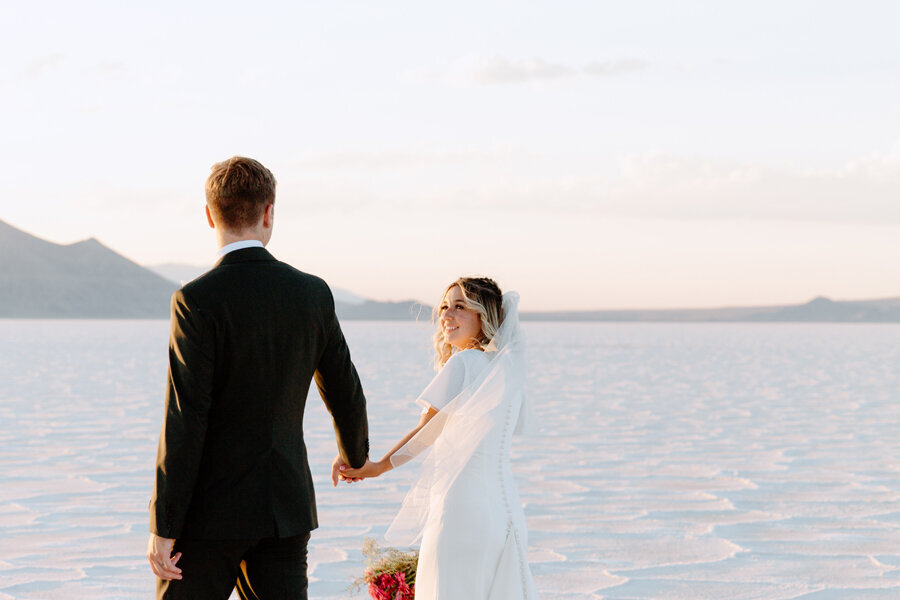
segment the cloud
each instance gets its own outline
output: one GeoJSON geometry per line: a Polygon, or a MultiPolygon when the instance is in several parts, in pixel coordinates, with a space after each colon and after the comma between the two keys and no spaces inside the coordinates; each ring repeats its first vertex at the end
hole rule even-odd
{"type": "Polygon", "coordinates": [[[57,52],[53,54],[45,55],[32,60],[26,67],[24,73],[25,79],[30,80],[36,79],[45,73],[54,70],[63,60],[65,56],[57,52]]]}
{"type": "Polygon", "coordinates": [[[419,156],[400,154],[375,158],[336,156],[305,166],[314,169],[300,188],[320,187],[336,197],[329,199],[369,197],[372,206],[402,208],[426,213],[447,205],[466,212],[530,213],[572,213],[584,218],[621,217],[662,220],[755,220],[848,224],[900,224],[900,154],[872,154],[833,168],[821,169],[734,162],[658,153],[635,154],[622,159],[617,170],[603,177],[585,171],[563,175],[554,169],[541,168],[548,161],[517,153],[482,156],[479,160],[467,160],[463,155],[439,154],[419,156]],[[346,169],[346,174],[318,173],[316,167],[327,167],[333,159],[346,169]]]}
{"type": "Polygon", "coordinates": [[[91,71],[97,75],[108,78],[116,78],[122,75],[126,69],[126,65],[122,62],[111,60],[107,60],[97,64],[91,71]]]}
{"type": "Polygon", "coordinates": [[[727,162],[655,153],[631,156],[623,160],[618,173],[608,177],[573,177],[565,179],[522,180],[517,184],[512,181],[483,191],[484,195],[474,200],[480,205],[522,210],[545,210],[552,205],[554,210],[581,212],[588,214],[639,218],[704,220],[711,219],[763,219],[768,220],[868,224],[900,224],[900,154],[877,154],[851,161],[839,167],[830,169],[808,169],[727,162]]]}
{"type": "Polygon", "coordinates": [[[576,71],[564,65],[552,63],[537,58],[522,60],[511,60],[497,56],[476,59],[470,68],[470,74],[473,81],[479,84],[503,84],[545,79],[557,79],[573,75],[576,71]]]}
{"type": "Polygon", "coordinates": [[[394,170],[442,167],[465,164],[483,164],[487,162],[495,163],[502,158],[502,150],[484,151],[474,150],[468,151],[400,150],[385,150],[381,151],[352,151],[312,155],[297,159],[286,165],[290,168],[319,171],[394,170]]]}
{"type": "Polygon", "coordinates": [[[890,154],[900,156],[900,139],[896,140],[892,147],[890,154]]]}
{"type": "Polygon", "coordinates": [[[754,218],[852,223],[900,222],[900,156],[878,154],[848,162],[835,169],[804,169],[747,164],[734,164],[668,156],[635,157],[628,161],[623,176],[609,188],[608,197],[613,206],[625,207],[630,206],[641,212],[650,211],[670,216],[684,216],[694,218],[754,218]]]}
{"type": "Polygon", "coordinates": [[[582,67],[548,61],[540,58],[520,59],[510,59],[496,55],[488,57],[478,56],[465,58],[456,62],[451,69],[450,79],[464,81],[478,85],[513,84],[533,81],[566,79],[580,77],[604,77],[621,75],[646,69],[649,65],[646,60],[635,58],[623,58],[603,60],[595,60],[582,67]]]}
{"type": "Polygon", "coordinates": [[[638,71],[646,69],[650,64],[646,61],[641,59],[629,58],[601,61],[594,61],[587,65],[583,70],[584,74],[595,76],[608,76],[624,74],[638,71]]]}
{"type": "MultiPolygon", "coordinates": [[[[304,214],[361,211],[405,213],[428,219],[446,209],[477,215],[568,215],[582,222],[611,217],[682,221],[746,220],[867,225],[900,225],[900,153],[879,153],[861,157],[831,168],[810,168],[731,161],[661,153],[645,153],[626,156],[613,170],[599,176],[589,164],[578,170],[566,172],[554,165],[554,156],[507,148],[463,151],[417,149],[311,155],[271,166],[280,180],[279,193],[287,199],[282,210],[289,213],[288,205],[301,206],[304,214]]],[[[93,197],[128,197],[124,194],[97,194],[93,197]]]]}

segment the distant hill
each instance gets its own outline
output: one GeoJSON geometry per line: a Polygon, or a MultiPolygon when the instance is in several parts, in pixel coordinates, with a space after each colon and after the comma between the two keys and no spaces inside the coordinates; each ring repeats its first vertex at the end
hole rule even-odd
{"type": "MultiPolygon", "coordinates": [[[[171,294],[182,284],[199,276],[210,268],[171,263],[146,268],[120,255],[93,238],[72,244],[62,245],[46,241],[18,229],[0,219],[0,318],[168,318],[171,294]]],[[[430,314],[430,307],[421,308],[418,302],[376,302],[335,287],[336,312],[341,320],[413,320],[421,313],[427,318],[430,314]]]]}
{"type": "Polygon", "coordinates": [[[205,267],[187,264],[173,263],[161,263],[163,264],[149,265],[145,267],[164,278],[174,283],[179,287],[189,282],[198,277],[210,269],[211,265],[205,267]]]}
{"type": "MultiPolygon", "coordinates": [[[[37,238],[0,220],[0,318],[168,318],[170,296],[179,286],[205,272],[209,268],[171,263],[145,268],[111,250],[93,238],[69,245],[60,245],[37,238]]],[[[900,322],[900,298],[856,301],[837,301],[820,297],[802,305],[784,306],[664,310],[621,310],[542,312],[523,312],[522,320],[535,321],[704,322],[900,322]]],[[[369,300],[341,289],[334,289],[337,315],[343,320],[429,320],[432,308],[412,300],[400,302],[381,302],[369,300]]]]}
{"type": "Polygon", "coordinates": [[[390,320],[394,321],[411,320],[428,321],[431,317],[431,307],[427,306],[415,301],[385,302],[366,300],[362,304],[352,305],[336,300],[336,312],[339,319],[344,320],[390,320]]]}
{"type": "Polygon", "coordinates": [[[900,322],[900,298],[859,301],[834,301],[821,296],[801,305],[759,307],[739,307],[704,309],[642,310],[617,310],[522,313],[522,321],[582,321],[633,322],[900,322]]]}
{"type": "Polygon", "coordinates": [[[754,321],[785,322],[796,322],[800,321],[815,322],[900,322],[900,298],[895,298],[882,300],[856,301],[836,301],[823,297],[818,297],[804,305],[785,307],[770,313],[753,315],[750,319],[754,321]]]}
{"type": "Polygon", "coordinates": [[[55,244],[38,238],[0,221],[0,317],[9,318],[164,318],[168,317],[170,297],[177,285],[120,255],[93,238],[68,245],[55,244]]]}
{"type": "MultiPolygon", "coordinates": [[[[421,305],[416,301],[394,302],[383,302],[373,301],[339,288],[332,288],[338,318],[344,320],[406,320],[413,319],[419,314],[421,305]]],[[[175,263],[164,263],[148,266],[152,271],[176,284],[181,285],[190,281],[209,270],[211,266],[203,266],[175,263]]],[[[430,307],[425,307],[425,313],[430,316],[430,307]]]]}

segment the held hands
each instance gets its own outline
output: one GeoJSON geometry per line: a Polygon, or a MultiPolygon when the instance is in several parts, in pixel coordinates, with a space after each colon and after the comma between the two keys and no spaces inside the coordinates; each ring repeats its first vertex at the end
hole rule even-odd
{"type": "Polygon", "coordinates": [[[175,566],[183,554],[179,552],[172,557],[172,552],[175,540],[161,537],[151,534],[148,545],[147,556],[154,574],[161,579],[166,580],[182,580],[181,569],[175,566]]]}
{"type": "Polygon", "coordinates": [[[354,469],[346,465],[340,467],[342,478],[362,479],[372,477],[377,477],[392,468],[388,460],[383,460],[374,462],[368,459],[366,463],[358,469],[354,469]]]}
{"type": "Polygon", "coordinates": [[[340,455],[338,455],[333,462],[332,467],[331,480],[332,478],[333,487],[337,486],[338,481],[344,481],[348,483],[351,483],[362,480],[362,478],[355,478],[344,476],[343,470],[350,467],[341,459],[340,455]]]}
{"type": "Polygon", "coordinates": [[[364,465],[358,469],[354,469],[342,461],[341,457],[337,456],[333,462],[332,467],[332,480],[333,486],[337,486],[338,481],[343,481],[350,483],[361,481],[366,478],[372,477],[376,477],[392,468],[389,461],[385,460],[374,462],[368,459],[364,465]]]}
{"type": "MultiPolygon", "coordinates": [[[[372,477],[376,477],[394,468],[391,458],[419,432],[439,411],[430,407],[427,412],[421,414],[418,425],[402,439],[379,461],[374,462],[368,459],[362,467],[355,469],[343,462],[339,455],[334,461],[332,467],[332,482],[335,487],[340,479],[349,483],[372,477]]],[[[398,461],[399,465],[405,463],[409,458],[403,461],[398,461]]]]}

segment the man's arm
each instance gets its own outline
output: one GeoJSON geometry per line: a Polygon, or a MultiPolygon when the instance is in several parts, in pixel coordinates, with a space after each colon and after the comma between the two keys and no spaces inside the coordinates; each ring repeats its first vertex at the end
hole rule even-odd
{"type": "Polygon", "coordinates": [[[340,457],[345,463],[358,468],[365,464],[369,452],[368,428],[365,397],[356,370],[351,361],[350,353],[335,314],[332,301],[328,317],[326,345],[315,374],[315,380],[321,396],[327,408],[332,415],[340,457]]]}
{"type": "Polygon", "coordinates": [[[181,289],[173,295],[171,309],[171,325],[168,382],[165,401],[165,414],[158,449],[155,487],[150,506],[150,530],[159,537],[173,539],[180,536],[193,492],[201,460],[211,399],[213,374],[213,334],[202,311],[191,303],[181,289]]]}

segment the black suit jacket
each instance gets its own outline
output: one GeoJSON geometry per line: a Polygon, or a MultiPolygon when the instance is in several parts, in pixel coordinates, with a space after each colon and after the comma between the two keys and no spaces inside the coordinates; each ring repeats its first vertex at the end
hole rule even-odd
{"type": "Polygon", "coordinates": [[[263,248],[247,248],[226,254],[211,271],[179,289],[172,297],[168,379],[164,421],[158,449],[155,490],[150,504],[151,532],[166,538],[227,539],[252,539],[300,535],[318,527],[315,500],[302,429],[304,408],[311,380],[315,378],[322,399],[332,415],[340,454],[352,466],[362,466],[368,454],[368,434],[364,395],[338,322],[331,293],[324,281],[278,261],[263,248]]]}

